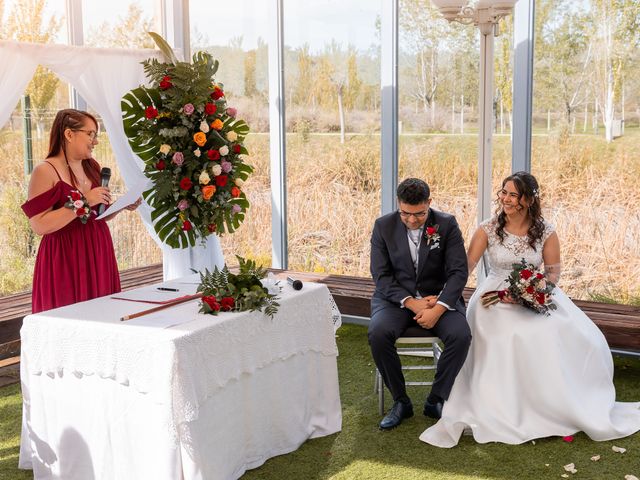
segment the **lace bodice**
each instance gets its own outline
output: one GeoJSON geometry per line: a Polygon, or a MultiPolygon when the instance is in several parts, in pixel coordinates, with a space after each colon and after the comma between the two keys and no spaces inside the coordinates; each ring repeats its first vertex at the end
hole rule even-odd
{"type": "Polygon", "coordinates": [[[501,242],[495,231],[498,219],[494,217],[481,223],[480,225],[488,236],[488,246],[486,252],[488,259],[490,269],[492,273],[500,273],[512,270],[512,264],[523,259],[537,267],[543,264],[543,259],[542,252],[544,243],[556,229],[550,224],[545,221],[545,229],[542,238],[536,242],[536,246],[535,250],[529,245],[527,236],[519,236],[508,233],[505,229],[504,240],[501,242]]]}

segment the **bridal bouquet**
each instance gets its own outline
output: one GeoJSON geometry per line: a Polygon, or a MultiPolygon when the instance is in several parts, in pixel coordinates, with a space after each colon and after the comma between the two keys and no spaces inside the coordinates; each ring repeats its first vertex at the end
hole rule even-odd
{"type": "Polygon", "coordinates": [[[202,302],[199,312],[209,314],[216,315],[221,311],[251,311],[260,310],[271,318],[277,311],[279,306],[277,302],[279,290],[276,286],[276,291],[264,287],[261,280],[266,277],[266,269],[257,266],[253,260],[246,260],[236,255],[239,263],[239,270],[237,274],[230,272],[226,265],[220,270],[216,267],[213,272],[206,271],[200,273],[201,283],[196,290],[202,294],[202,302]]]}
{"type": "Polygon", "coordinates": [[[127,93],[121,102],[124,129],[133,150],[144,162],[144,174],[152,181],[153,187],[142,194],[153,210],[151,216],[155,230],[162,241],[174,248],[185,248],[213,233],[220,235],[232,232],[239,227],[250,205],[241,187],[253,169],[240,157],[248,153],[243,143],[250,129],[244,121],[236,118],[237,111],[227,105],[223,85],[213,79],[219,64],[207,52],[196,52],[191,63],[178,61],[170,46],[158,34],[150,33],[164,54],[166,61],[161,62],[154,58],[143,62],[145,72],[151,86],[141,86],[127,93]]]}
{"type": "Polygon", "coordinates": [[[554,310],[558,307],[551,300],[555,286],[552,282],[546,280],[544,273],[533,265],[528,263],[523,259],[518,263],[514,263],[512,271],[506,280],[509,284],[508,289],[500,290],[496,290],[485,292],[481,297],[481,304],[486,307],[496,304],[507,296],[517,303],[536,312],[549,315],[549,310],[554,310]]]}

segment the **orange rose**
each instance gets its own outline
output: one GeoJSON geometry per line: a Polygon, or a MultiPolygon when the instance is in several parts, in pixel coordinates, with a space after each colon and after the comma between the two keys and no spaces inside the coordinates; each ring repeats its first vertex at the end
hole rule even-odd
{"type": "Polygon", "coordinates": [[[238,187],[234,187],[231,189],[231,193],[232,197],[236,198],[240,196],[241,192],[241,191],[238,187]]]}
{"type": "Polygon", "coordinates": [[[211,127],[212,128],[216,130],[221,130],[223,127],[223,122],[219,119],[217,119],[212,122],[211,127]]]}
{"type": "Polygon", "coordinates": [[[216,190],[216,187],[212,185],[208,185],[202,188],[202,192],[204,200],[208,200],[212,197],[216,190]]]}
{"type": "Polygon", "coordinates": [[[205,133],[201,132],[198,132],[194,134],[193,139],[196,144],[201,147],[205,145],[207,139],[205,133]]]}

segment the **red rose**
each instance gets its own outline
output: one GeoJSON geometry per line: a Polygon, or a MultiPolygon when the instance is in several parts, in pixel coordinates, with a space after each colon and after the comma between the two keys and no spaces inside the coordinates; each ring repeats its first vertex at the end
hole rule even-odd
{"type": "Polygon", "coordinates": [[[214,91],[210,95],[212,99],[217,100],[225,95],[224,94],[224,93],[218,86],[214,87],[214,91]]]}
{"type": "Polygon", "coordinates": [[[544,277],[545,276],[541,273],[537,273],[536,276],[537,279],[543,279],[544,277]]]}
{"type": "Polygon", "coordinates": [[[231,297],[223,297],[220,303],[223,311],[231,311],[234,306],[234,299],[231,297]]]}
{"type": "Polygon", "coordinates": [[[527,293],[532,294],[535,292],[535,288],[531,285],[527,287],[526,290],[527,293]]]}
{"type": "Polygon", "coordinates": [[[212,223],[207,226],[209,232],[211,233],[215,233],[217,228],[215,224],[212,223]]]}
{"type": "Polygon", "coordinates": [[[533,274],[532,270],[524,269],[520,272],[520,277],[523,279],[528,280],[533,274]]]}
{"type": "Polygon", "coordinates": [[[435,234],[437,231],[437,229],[436,228],[432,226],[427,226],[429,227],[426,227],[427,234],[430,236],[435,234]]]}
{"type": "Polygon", "coordinates": [[[221,156],[218,150],[208,150],[207,153],[207,155],[210,161],[212,161],[219,160],[221,156]]]}
{"type": "Polygon", "coordinates": [[[158,115],[158,111],[155,107],[151,106],[150,106],[145,109],[145,115],[147,119],[153,119],[157,117],[158,115]]]}
{"type": "Polygon", "coordinates": [[[207,115],[211,115],[215,114],[217,110],[217,106],[215,104],[211,103],[206,103],[205,108],[205,112],[207,115]]]}
{"type": "Polygon", "coordinates": [[[82,217],[80,216],[84,216],[86,213],[86,211],[84,207],[76,210],[76,215],[82,217]]]}
{"type": "Polygon", "coordinates": [[[236,198],[240,196],[241,192],[241,190],[237,187],[233,187],[231,190],[231,194],[233,198],[236,198]]]}
{"type": "Polygon", "coordinates": [[[228,180],[228,176],[226,175],[220,175],[216,177],[215,178],[216,186],[222,187],[226,186],[228,180]]]}
{"type": "Polygon", "coordinates": [[[155,168],[158,170],[164,170],[166,165],[165,164],[164,160],[160,160],[156,163],[155,168]]]}
{"type": "Polygon", "coordinates": [[[184,177],[180,182],[180,188],[183,190],[188,190],[192,187],[192,183],[190,179],[186,177],[184,177]]]}
{"type": "Polygon", "coordinates": [[[190,221],[187,220],[183,222],[182,230],[184,231],[188,231],[192,230],[192,225],[190,221]]]}
{"type": "Polygon", "coordinates": [[[545,303],[546,298],[544,293],[539,293],[536,295],[536,299],[537,301],[540,305],[544,305],[545,303]]]}
{"type": "Polygon", "coordinates": [[[239,154],[241,153],[241,146],[238,144],[234,144],[232,148],[234,153],[239,154]]]}
{"type": "Polygon", "coordinates": [[[82,198],[81,194],[77,191],[75,191],[75,190],[71,192],[71,199],[74,201],[80,200],[82,198]]]}
{"type": "Polygon", "coordinates": [[[219,303],[218,305],[217,299],[213,296],[203,296],[202,299],[213,311],[219,311],[221,307],[219,303]]]}
{"type": "Polygon", "coordinates": [[[172,87],[173,85],[171,82],[171,77],[169,76],[164,76],[160,82],[159,85],[162,90],[166,90],[172,87]]]}

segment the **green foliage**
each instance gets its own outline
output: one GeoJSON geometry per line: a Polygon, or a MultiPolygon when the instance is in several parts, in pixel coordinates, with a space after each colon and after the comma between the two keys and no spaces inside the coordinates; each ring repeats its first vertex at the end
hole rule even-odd
{"type": "Polygon", "coordinates": [[[128,92],[121,101],[124,129],[133,150],[145,163],[144,173],[153,182],[153,187],[142,194],[153,210],[154,228],[162,241],[174,248],[185,248],[215,232],[220,235],[233,232],[241,225],[250,204],[241,188],[253,169],[240,157],[249,153],[243,143],[249,132],[249,127],[245,121],[236,118],[232,110],[228,109],[222,83],[215,83],[214,78],[220,63],[205,52],[195,52],[191,63],[178,61],[170,46],[158,34],[150,33],[168,61],[162,62],[154,58],[142,62],[151,86],[141,86],[128,92]]]}
{"type": "Polygon", "coordinates": [[[239,270],[237,274],[230,272],[226,265],[220,271],[216,266],[213,272],[206,271],[200,273],[201,283],[196,290],[204,296],[199,312],[217,315],[220,310],[227,311],[253,311],[260,310],[270,317],[274,316],[279,306],[277,294],[271,294],[268,289],[263,286],[260,280],[266,277],[266,269],[257,265],[255,261],[236,256],[239,263],[239,270]]]}
{"type": "Polygon", "coordinates": [[[40,241],[40,237],[35,236],[29,224],[28,218],[22,212],[20,206],[26,199],[26,192],[24,187],[16,181],[4,184],[0,197],[0,241],[4,248],[4,252],[0,259],[0,295],[29,289],[31,285],[36,252],[40,241]]]}

